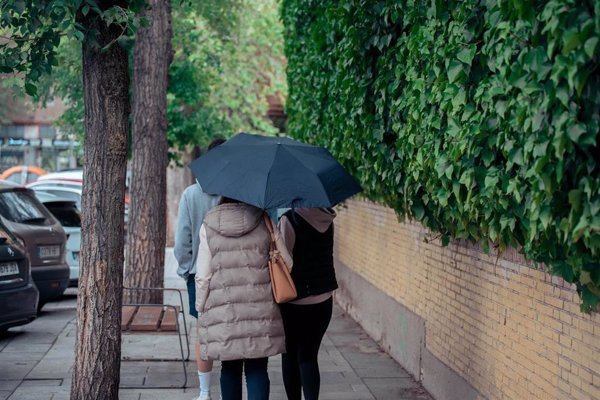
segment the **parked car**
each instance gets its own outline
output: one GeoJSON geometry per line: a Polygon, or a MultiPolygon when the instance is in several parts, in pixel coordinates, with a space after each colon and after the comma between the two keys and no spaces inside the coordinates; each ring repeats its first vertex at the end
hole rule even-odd
{"type": "Polygon", "coordinates": [[[57,184],[52,181],[36,182],[26,186],[31,189],[38,195],[38,193],[45,194],[66,200],[69,200],[75,202],[77,208],[81,213],[82,186],[79,184],[57,184]]]}
{"type": "Polygon", "coordinates": [[[83,170],[79,169],[69,170],[65,171],[55,172],[48,173],[39,177],[37,181],[57,180],[62,181],[70,181],[77,182],[81,184],[83,181],[83,170]]]}
{"type": "Polygon", "coordinates": [[[39,293],[32,279],[29,259],[26,250],[18,243],[17,239],[7,228],[1,221],[0,224],[0,333],[11,327],[25,324],[30,322],[36,318],[39,298],[39,293]]]}
{"type": "MultiPolygon", "coordinates": [[[[72,170],[68,170],[49,173],[39,177],[37,181],[29,183],[27,187],[33,187],[37,185],[51,184],[58,186],[72,186],[74,187],[79,185],[80,190],[83,184],[83,169],[74,169],[72,170]]],[[[129,189],[131,181],[131,172],[129,169],[126,174],[126,192],[125,197],[126,213],[130,203],[129,189]]]]}
{"type": "Polygon", "coordinates": [[[69,286],[77,286],[79,277],[80,267],[79,258],[80,260],[81,232],[81,216],[78,210],[79,206],[75,201],[65,198],[43,191],[35,191],[36,196],[40,201],[54,216],[59,221],[68,237],[66,245],[66,253],[65,257],[70,269],[69,279],[70,281],[69,286]]]}
{"type": "Polygon", "coordinates": [[[29,182],[35,181],[41,176],[47,173],[45,170],[39,167],[35,166],[31,166],[19,165],[7,169],[0,174],[0,180],[7,180],[19,185],[24,185],[29,182]]]}
{"type": "Polygon", "coordinates": [[[13,233],[26,249],[30,259],[32,277],[40,293],[38,308],[40,309],[46,302],[62,295],[69,283],[69,267],[65,260],[65,250],[67,237],[63,228],[53,215],[39,202],[32,191],[27,188],[0,186],[0,221],[13,233]]]}
{"type": "Polygon", "coordinates": [[[38,199],[54,216],[62,226],[68,238],[67,241],[65,258],[69,267],[69,286],[77,286],[79,279],[79,256],[81,245],[81,215],[79,211],[79,206],[76,202],[42,190],[36,190],[35,194],[38,199]]]}
{"type": "Polygon", "coordinates": [[[9,186],[13,186],[15,187],[22,186],[12,181],[0,179],[0,185],[9,186]]]}
{"type": "MultiPolygon", "coordinates": [[[[33,190],[37,193],[46,193],[74,201],[76,202],[77,209],[82,213],[81,203],[83,188],[82,183],[75,180],[45,179],[47,180],[38,180],[25,186],[33,190]]],[[[129,197],[126,196],[124,216],[125,229],[127,232],[129,208],[129,197]]],[[[57,176],[60,173],[56,173],[57,176]]]]}

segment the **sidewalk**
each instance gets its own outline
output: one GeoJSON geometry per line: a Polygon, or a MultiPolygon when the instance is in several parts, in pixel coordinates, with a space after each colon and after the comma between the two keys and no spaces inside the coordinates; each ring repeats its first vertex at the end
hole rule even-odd
{"type": "MultiPolygon", "coordinates": [[[[11,330],[8,336],[0,339],[0,400],[51,400],[68,399],[74,358],[76,296],[72,289],[69,295],[57,302],[48,304],[40,317],[30,324],[11,330]]],[[[319,356],[322,380],[321,400],[431,400],[430,396],[396,363],[376,345],[356,323],[335,306],[333,319],[324,339],[319,356]]],[[[121,386],[140,385],[143,389],[120,389],[120,399],[148,400],[153,399],[192,400],[197,396],[198,380],[193,361],[188,363],[188,389],[177,389],[183,381],[182,364],[176,361],[123,361],[121,369],[121,386]]],[[[177,335],[123,335],[123,354],[124,358],[173,359],[179,353],[177,335]]],[[[269,374],[271,381],[271,399],[276,400],[286,399],[282,381],[280,357],[272,357],[269,362],[269,374]]],[[[168,252],[164,286],[182,287],[182,281],[175,276],[171,253],[168,252]]],[[[218,375],[219,367],[216,362],[212,386],[213,398],[218,400],[219,386],[218,375]]],[[[190,332],[195,332],[194,324],[190,322],[190,332]]]]}

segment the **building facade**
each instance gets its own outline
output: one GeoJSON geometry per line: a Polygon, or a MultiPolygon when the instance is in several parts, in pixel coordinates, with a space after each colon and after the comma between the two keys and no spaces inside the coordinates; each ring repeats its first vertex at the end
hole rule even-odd
{"type": "Polygon", "coordinates": [[[65,108],[64,104],[58,99],[47,103],[45,107],[35,107],[22,99],[10,99],[11,104],[5,106],[4,120],[0,127],[0,172],[10,167],[21,165],[38,166],[47,170],[59,170],[78,167],[78,161],[80,149],[80,143],[74,135],[68,135],[53,125],[56,120],[61,116],[65,108]]]}

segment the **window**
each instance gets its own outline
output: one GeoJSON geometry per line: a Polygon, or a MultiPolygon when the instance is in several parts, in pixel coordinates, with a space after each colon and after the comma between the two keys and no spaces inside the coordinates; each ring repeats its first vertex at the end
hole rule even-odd
{"type": "Polygon", "coordinates": [[[25,130],[25,126],[23,125],[7,125],[0,128],[0,137],[9,138],[23,138],[24,136],[25,130]]]}
{"type": "Polygon", "coordinates": [[[0,244],[7,242],[11,244],[16,242],[16,238],[13,235],[5,226],[0,223],[0,244]]]}
{"type": "Polygon", "coordinates": [[[43,125],[39,127],[40,136],[41,138],[54,139],[56,136],[57,132],[55,127],[43,125]]]}
{"type": "Polygon", "coordinates": [[[43,224],[47,222],[47,216],[41,206],[24,191],[8,191],[4,192],[0,192],[0,214],[12,222],[35,224],[43,224]]]}
{"type": "Polygon", "coordinates": [[[81,228],[81,218],[79,213],[76,208],[74,203],[68,202],[62,202],[49,202],[43,203],[46,207],[56,218],[62,226],[67,227],[72,227],[81,228]]]}
{"type": "Polygon", "coordinates": [[[77,209],[81,209],[81,195],[75,192],[59,190],[51,189],[45,189],[44,191],[48,193],[56,196],[60,198],[65,199],[71,200],[75,202],[77,209]]]}

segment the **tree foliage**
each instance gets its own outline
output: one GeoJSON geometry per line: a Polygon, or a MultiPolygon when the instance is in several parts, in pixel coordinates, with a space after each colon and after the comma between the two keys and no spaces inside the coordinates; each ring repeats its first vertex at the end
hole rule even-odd
{"type": "MultiPolygon", "coordinates": [[[[284,101],[287,92],[283,48],[282,24],[279,20],[277,0],[260,1],[256,0],[213,0],[200,2],[174,2],[172,7],[173,41],[174,56],[169,72],[168,106],[168,135],[170,148],[183,148],[189,145],[205,145],[217,136],[227,137],[236,132],[243,130],[271,134],[277,131],[265,116],[268,108],[267,96],[278,96],[284,101]]],[[[64,131],[83,133],[83,111],[81,75],[81,63],[78,51],[78,42],[64,37],[55,58],[57,65],[43,83],[40,92],[61,97],[68,107],[58,123],[64,131]]]]}
{"type": "Polygon", "coordinates": [[[359,178],[368,196],[394,208],[399,214],[414,217],[428,227],[443,234],[445,244],[450,236],[498,246],[519,246],[530,259],[546,264],[551,272],[577,285],[585,311],[597,309],[600,292],[600,154],[598,139],[600,124],[600,2],[567,0],[440,2],[344,0],[340,1],[284,0],[282,10],[285,28],[289,89],[288,111],[290,132],[303,140],[325,145],[359,178]]]}
{"type": "Polygon", "coordinates": [[[64,0],[54,1],[16,0],[2,0],[0,6],[0,73],[19,73],[22,77],[26,93],[32,96],[37,95],[37,83],[43,76],[51,73],[54,67],[59,66],[58,49],[63,38],[70,38],[81,42],[86,35],[93,40],[96,32],[81,24],[81,19],[91,13],[98,14],[107,25],[116,24],[123,29],[118,41],[127,41],[141,22],[134,14],[145,4],[143,0],[128,1],[128,8],[116,5],[104,9],[95,0],[64,0]]]}

